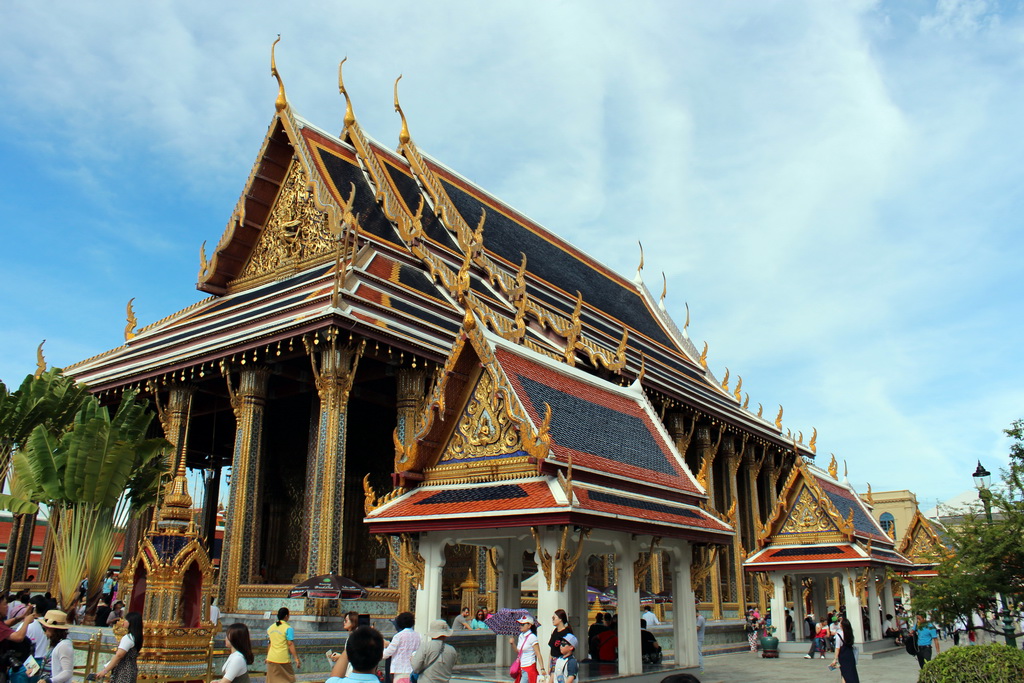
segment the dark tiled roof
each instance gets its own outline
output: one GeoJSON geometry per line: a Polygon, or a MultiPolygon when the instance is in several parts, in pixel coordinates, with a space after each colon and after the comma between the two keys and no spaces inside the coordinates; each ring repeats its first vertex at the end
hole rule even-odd
{"type": "Polygon", "coordinates": [[[574,492],[582,509],[611,514],[621,517],[628,517],[658,523],[665,523],[702,529],[718,532],[729,532],[728,527],[719,520],[699,508],[682,504],[674,504],[587,488],[582,486],[574,486],[574,492]]]}
{"type": "Polygon", "coordinates": [[[747,565],[768,565],[791,564],[815,562],[860,560],[867,559],[850,544],[837,544],[824,546],[810,545],[778,548],[774,549],[770,547],[757,553],[743,564],[747,565]]]}
{"type": "Polygon", "coordinates": [[[597,379],[586,382],[572,375],[565,366],[539,362],[503,347],[495,350],[495,356],[535,425],[539,425],[545,413],[545,403],[550,405],[552,414],[550,428],[552,452],[564,462],[571,454],[574,465],[630,478],[643,483],[667,486],[688,492],[699,492],[695,482],[641,403],[642,397],[632,396],[597,379]]]}
{"type": "Polygon", "coordinates": [[[548,509],[558,506],[546,481],[531,481],[517,484],[449,489],[426,488],[416,489],[389,505],[368,515],[373,519],[391,519],[407,517],[423,517],[430,516],[455,518],[467,515],[494,512],[523,512],[533,509],[548,509]]]}
{"type": "MultiPolygon", "coordinates": [[[[484,234],[485,249],[515,265],[520,262],[522,253],[526,254],[530,272],[573,296],[577,291],[581,292],[585,301],[598,307],[627,325],[666,346],[676,348],[675,342],[671,341],[638,294],[548,239],[492,207],[488,206],[484,234]]],[[[465,221],[475,227],[485,206],[479,199],[455,184],[444,180],[445,189],[465,221]]]]}
{"type": "Polygon", "coordinates": [[[315,147],[321,161],[339,195],[339,204],[348,198],[354,183],[356,190],[356,196],[352,211],[357,217],[362,232],[396,245],[402,244],[395,230],[375,200],[374,193],[369,186],[361,169],[350,161],[322,147],[315,147]]]}
{"type": "MultiPolygon", "coordinates": [[[[413,215],[418,211],[420,200],[423,196],[415,180],[407,174],[384,159],[382,155],[378,154],[382,159],[385,167],[400,196],[413,215]]],[[[427,204],[420,216],[424,231],[428,237],[454,253],[458,253],[456,245],[452,237],[433,213],[427,204]]]]}
{"type": "Polygon", "coordinates": [[[769,553],[772,558],[789,557],[794,557],[804,555],[818,556],[838,554],[842,552],[841,548],[834,546],[812,546],[808,547],[784,548],[769,553]]]}
{"type": "Polygon", "coordinates": [[[856,535],[867,537],[891,545],[892,541],[878,526],[874,520],[866,511],[854,492],[833,483],[828,479],[818,476],[818,483],[834,505],[839,513],[845,520],[853,510],[853,524],[856,535]]]}

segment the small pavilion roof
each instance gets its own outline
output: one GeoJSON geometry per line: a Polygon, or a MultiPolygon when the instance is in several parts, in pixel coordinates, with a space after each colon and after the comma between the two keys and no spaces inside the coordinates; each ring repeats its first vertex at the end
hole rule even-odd
{"type": "Polygon", "coordinates": [[[369,489],[366,521],[374,533],[401,533],[443,528],[484,528],[561,524],[722,543],[733,533],[728,524],[703,508],[707,497],[685,464],[638,385],[624,387],[580,371],[485,331],[469,313],[450,357],[445,377],[436,387],[428,414],[407,453],[410,468],[398,476],[403,485],[380,502],[369,489]],[[443,441],[435,441],[438,434],[450,435],[443,441]],[[475,366],[475,376],[462,379],[475,366]],[[441,403],[451,410],[436,410],[441,403]]]}
{"type": "Polygon", "coordinates": [[[834,465],[828,473],[804,461],[798,461],[783,488],[772,516],[758,535],[758,549],[743,563],[746,571],[766,571],[796,569],[819,569],[873,566],[887,566],[900,571],[912,569],[913,563],[897,551],[892,540],[872,517],[865,503],[847,481],[839,481],[834,465]]]}

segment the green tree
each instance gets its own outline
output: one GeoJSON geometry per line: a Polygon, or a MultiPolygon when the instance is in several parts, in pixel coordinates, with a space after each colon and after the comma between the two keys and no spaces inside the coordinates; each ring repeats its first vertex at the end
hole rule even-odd
{"type": "MultiPolygon", "coordinates": [[[[965,516],[961,525],[948,528],[948,535],[957,553],[938,562],[938,576],[915,588],[914,609],[927,611],[942,622],[952,623],[958,618],[970,619],[980,606],[998,612],[1003,608],[995,596],[1001,595],[1014,622],[1024,604],[1024,533],[1024,420],[1017,420],[1004,432],[1012,439],[1009,466],[1001,472],[1001,485],[991,487],[991,507],[997,513],[990,523],[980,503],[965,516]]],[[[1002,629],[985,628],[1002,636],[1002,629]]]]}
{"type": "Polygon", "coordinates": [[[44,503],[59,514],[60,521],[56,537],[55,552],[59,594],[62,605],[69,609],[81,578],[89,576],[89,611],[93,610],[99,598],[101,581],[123,537],[123,526],[129,514],[138,514],[152,503],[162,475],[159,454],[168,445],[165,439],[146,437],[153,416],[145,403],[136,401],[134,392],[126,392],[114,415],[90,395],[78,410],[71,430],[56,435],[41,425],[32,430],[25,446],[14,453],[13,468],[20,485],[33,503],[44,503]]]}

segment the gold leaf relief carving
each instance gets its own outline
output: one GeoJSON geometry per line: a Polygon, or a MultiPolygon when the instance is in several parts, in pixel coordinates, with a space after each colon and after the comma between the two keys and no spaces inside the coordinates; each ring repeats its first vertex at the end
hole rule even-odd
{"type": "Polygon", "coordinates": [[[934,545],[924,532],[919,531],[916,535],[907,557],[916,563],[921,563],[926,561],[934,554],[934,545]]]}
{"type": "Polygon", "coordinates": [[[498,390],[491,375],[485,372],[478,383],[453,434],[446,453],[442,460],[461,459],[485,456],[502,455],[515,452],[521,449],[520,435],[506,405],[506,396],[498,390]]]}
{"type": "Polygon", "coordinates": [[[810,492],[805,486],[801,491],[797,501],[791,513],[780,531],[783,534],[802,534],[822,532],[835,532],[835,525],[810,492]]]}
{"type": "Polygon", "coordinates": [[[301,164],[294,162],[289,170],[265,227],[249,259],[235,283],[268,274],[284,277],[294,273],[317,257],[333,255],[335,243],[328,224],[326,213],[316,208],[312,190],[308,186],[308,180],[301,164]]]}

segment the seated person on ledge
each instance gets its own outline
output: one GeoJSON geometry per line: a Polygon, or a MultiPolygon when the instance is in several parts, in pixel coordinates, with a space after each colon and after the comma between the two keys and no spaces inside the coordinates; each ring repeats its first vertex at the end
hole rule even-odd
{"type": "Polygon", "coordinates": [[[647,623],[645,619],[640,619],[641,648],[642,660],[645,663],[660,663],[662,658],[662,648],[653,634],[647,630],[647,623]]]}
{"type": "Polygon", "coordinates": [[[617,661],[618,636],[616,629],[608,629],[608,630],[598,633],[591,642],[591,658],[596,661],[607,662],[613,662],[617,661]]]}

